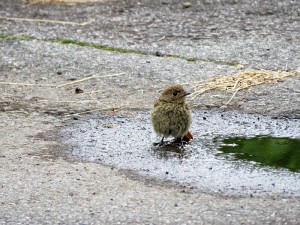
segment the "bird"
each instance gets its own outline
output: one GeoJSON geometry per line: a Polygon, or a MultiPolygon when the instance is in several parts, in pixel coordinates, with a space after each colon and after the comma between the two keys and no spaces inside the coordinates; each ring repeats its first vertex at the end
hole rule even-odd
{"type": "Polygon", "coordinates": [[[183,144],[182,140],[184,138],[188,140],[193,138],[189,130],[192,120],[191,114],[188,106],[185,102],[185,97],[190,94],[184,90],[183,86],[179,84],[175,84],[167,87],[162,92],[158,100],[155,101],[154,106],[150,114],[152,124],[155,132],[162,137],[159,145],[163,145],[164,138],[171,136],[175,138],[176,142],[179,140],[179,143],[183,144]]]}

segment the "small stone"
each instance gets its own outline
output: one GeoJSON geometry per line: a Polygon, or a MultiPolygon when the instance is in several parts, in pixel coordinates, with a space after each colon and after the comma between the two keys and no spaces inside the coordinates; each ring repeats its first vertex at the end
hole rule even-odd
{"type": "Polygon", "coordinates": [[[161,51],[157,51],[156,50],[155,55],[159,57],[163,56],[163,53],[159,52],[161,51]]]}
{"type": "Polygon", "coordinates": [[[83,93],[83,90],[77,87],[75,90],[75,92],[76,94],[83,93]]]}
{"type": "Polygon", "coordinates": [[[193,5],[189,2],[184,2],[183,4],[183,8],[189,8],[193,5]]]}
{"type": "Polygon", "coordinates": [[[244,69],[246,67],[244,65],[240,64],[239,63],[236,67],[238,68],[236,69],[244,69]]]}
{"type": "Polygon", "coordinates": [[[70,78],[66,80],[70,81],[76,81],[78,79],[74,78],[70,78]]]}

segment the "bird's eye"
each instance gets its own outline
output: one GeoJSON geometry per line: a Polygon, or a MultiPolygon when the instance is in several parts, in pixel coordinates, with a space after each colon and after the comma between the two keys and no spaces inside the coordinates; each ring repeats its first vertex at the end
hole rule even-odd
{"type": "Polygon", "coordinates": [[[177,92],[173,92],[173,96],[177,96],[177,92]]]}

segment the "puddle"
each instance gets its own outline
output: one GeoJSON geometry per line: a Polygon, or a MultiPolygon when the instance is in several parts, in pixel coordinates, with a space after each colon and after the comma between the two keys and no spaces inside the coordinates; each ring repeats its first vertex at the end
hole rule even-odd
{"type": "Polygon", "coordinates": [[[247,138],[226,138],[221,145],[220,150],[225,153],[234,153],[233,158],[238,159],[247,160],[261,163],[263,165],[286,168],[292,171],[296,172],[300,172],[300,139],[280,138],[269,137],[259,136],[261,137],[247,138]]]}
{"type": "Polygon", "coordinates": [[[300,196],[300,173],[284,168],[276,168],[271,165],[253,159],[249,160],[239,159],[236,153],[224,153],[222,147],[223,142],[229,144],[237,141],[239,137],[247,137],[268,136],[278,140],[285,137],[295,140],[296,146],[299,146],[300,132],[300,120],[294,119],[276,119],[266,116],[233,112],[205,111],[193,111],[193,123],[191,129],[194,137],[190,145],[186,145],[183,152],[175,146],[153,146],[153,143],[161,140],[153,132],[149,118],[149,112],[135,112],[131,115],[95,115],[73,122],[60,133],[64,143],[70,146],[70,154],[79,159],[97,163],[101,163],[135,171],[140,175],[150,177],[161,181],[170,182],[186,187],[209,193],[222,193],[235,195],[262,194],[272,194],[284,196],[300,196]]]}

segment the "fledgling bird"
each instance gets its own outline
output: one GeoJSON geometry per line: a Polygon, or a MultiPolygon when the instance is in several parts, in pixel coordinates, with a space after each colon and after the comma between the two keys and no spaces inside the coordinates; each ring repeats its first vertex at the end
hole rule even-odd
{"type": "Polygon", "coordinates": [[[182,138],[187,134],[192,135],[188,131],[190,127],[192,120],[190,111],[187,104],[185,102],[185,97],[190,94],[183,89],[182,85],[177,84],[168,87],[164,90],[159,98],[155,103],[153,108],[151,112],[151,119],[154,130],[157,134],[161,135],[162,137],[160,144],[164,144],[163,143],[164,138],[171,136],[177,139],[179,139],[182,144],[182,138]]]}

